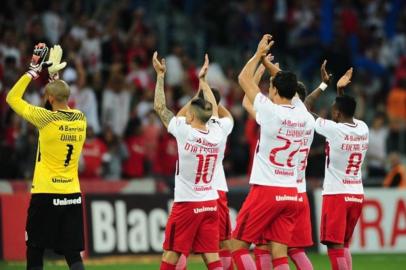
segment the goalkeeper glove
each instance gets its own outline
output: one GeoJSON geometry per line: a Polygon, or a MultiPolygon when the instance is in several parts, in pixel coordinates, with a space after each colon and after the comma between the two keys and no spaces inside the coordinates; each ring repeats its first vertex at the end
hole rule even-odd
{"type": "Polygon", "coordinates": [[[28,71],[27,72],[33,79],[37,79],[43,67],[48,67],[51,63],[48,61],[47,63],[45,60],[46,57],[48,52],[48,48],[45,43],[37,43],[39,44],[35,45],[28,71]]]}
{"type": "Polygon", "coordinates": [[[50,53],[48,61],[49,61],[53,64],[52,65],[48,67],[48,70],[50,81],[56,80],[60,77],[59,76],[58,72],[64,68],[65,68],[66,64],[66,62],[61,62],[63,51],[60,45],[55,45],[50,49],[50,53]]]}

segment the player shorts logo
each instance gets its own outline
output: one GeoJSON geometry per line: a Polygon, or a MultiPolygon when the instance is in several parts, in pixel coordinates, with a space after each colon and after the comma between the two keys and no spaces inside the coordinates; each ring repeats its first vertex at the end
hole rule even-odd
{"type": "Polygon", "coordinates": [[[201,213],[204,212],[213,212],[217,211],[217,206],[211,207],[206,207],[202,206],[204,207],[194,208],[193,210],[195,214],[201,213]]]}
{"type": "Polygon", "coordinates": [[[53,199],[53,205],[55,206],[59,206],[72,205],[81,204],[81,197],[79,197],[75,199],[70,199],[64,198],[63,200],[56,198],[53,199]]]}
{"type": "Polygon", "coordinates": [[[345,202],[353,202],[362,203],[363,201],[363,199],[361,198],[354,197],[350,196],[352,197],[348,196],[345,196],[345,202]]]}
{"type": "Polygon", "coordinates": [[[298,197],[297,195],[293,196],[285,195],[280,196],[282,195],[279,195],[275,196],[276,201],[298,201],[298,197]]]}

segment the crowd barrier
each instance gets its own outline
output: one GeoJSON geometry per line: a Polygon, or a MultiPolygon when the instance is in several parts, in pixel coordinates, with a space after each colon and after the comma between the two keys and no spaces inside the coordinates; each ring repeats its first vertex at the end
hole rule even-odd
{"type": "MultiPolygon", "coordinates": [[[[136,193],[128,193],[124,189],[119,192],[90,192],[84,193],[84,206],[86,249],[85,256],[94,257],[117,255],[146,254],[161,253],[166,221],[174,198],[168,194],[155,194],[144,191],[144,194],[136,193]]],[[[365,204],[362,216],[355,231],[351,247],[354,253],[377,252],[406,253],[406,192],[394,189],[367,188],[366,191],[365,204]]],[[[25,260],[25,235],[24,231],[26,216],[30,195],[26,192],[9,193],[0,193],[0,255],[3,260],[25,260]]],[[[318,244],[318,233],[321,205],[321,191],[317,190],[308,194],[312,211],[314,250],[325,252],[324,246],[318,244]]],[[[238,211],[246,196],[246,192],[229,192],[229,205],[233,226],[238,211]]]]}

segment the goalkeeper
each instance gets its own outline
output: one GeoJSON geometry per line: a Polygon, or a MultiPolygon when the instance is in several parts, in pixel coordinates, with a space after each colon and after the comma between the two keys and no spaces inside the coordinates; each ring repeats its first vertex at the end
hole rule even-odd
{"type": "Polygon", "coordinates": [[[82,201],[78,176],[78,162],[86,135],[86,118],[82,112],[69,108],[67,104],[70,92],[69,86],[58,77],[58,72],[66,66],[66,62],[60,63],[62,56],[62,50],[59,44],[50,49],[48,61],[45,61],[48,53],[48,48],[44,43],[40,43],[35,46],[29,69],[18,81],[7,95],[7,102],[14,111],[23,118],[38,128],[39,136],[35,168],[31,191],[31,197],[26,226],[27,270],[43,270],[43,255],[45,249],[52,249],[58,253],[63,254],[71,270],[80,270],[84,269],[80,253],[84,248],[82,201]],[[43,67],[48,67],[50,81],[45,87],[45,108],[34,106],[28,103],[22,98],[29,83],[38,78],[43,67]]]}

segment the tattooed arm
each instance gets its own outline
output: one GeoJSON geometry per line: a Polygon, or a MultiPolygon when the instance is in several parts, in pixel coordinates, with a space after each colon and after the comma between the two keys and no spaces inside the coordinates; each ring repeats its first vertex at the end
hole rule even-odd
{"type": "Polygon", "coordinates": [[[167,129],[170,121],[174,116],[173,112],[172,112],[167,108],[164,90],[164,76],[166,71],[165,58],[160,62],[157,58],[157,52],[155,52],[153,56],[153,65],[155,70],[157,74],[157,78],[155,90],[154,103],[154,110],[159,116],[162,122],[167,129]]]}

